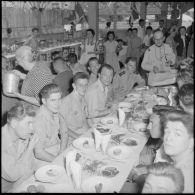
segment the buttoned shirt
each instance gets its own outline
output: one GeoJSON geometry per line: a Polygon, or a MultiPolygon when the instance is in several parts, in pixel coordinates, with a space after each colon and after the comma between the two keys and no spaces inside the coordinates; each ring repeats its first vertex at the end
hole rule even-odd
{"type": "Polygon", "coordinates": [[[33,170],[34,156],[33,151],[31,156],[29,156],[28,162],[26,161],[22,160],[24,152],[25,152],[27,148],[29,143],[29,139],[25,140],[19,139],[14,138],[12,134],[9,132],[7,124],[6,125],[2,127],[2,136],[1,155],[2,159],[1,163],[2,167],[2,171],[1,175],[5,180],[13,182],[17,181],[20,177],[24,176],[27,171],[26,167],[33,170]],[[28,167],[24,164],[28,163],[28,167]]]}
{"type": "Polygon", "coordinates": [[[60,141],[60,140],[58,136],[59,130],[59,115],[58,113],[54,114],[50,111],[47,109],[45,105],[42,105],[39,109],[33,123],[34,131],[35,129],[35,134],[37,134],[39,138],[39,140],[35,147],[36,148],[40,148],[47,149],[55,145],[59,145],[60,141]]]}
{"type": "Polygon", "coordinates": [[[85,97],[87,105],[88,116],[91,117],[97,116],[97,115],[101,114],[101,111],[106,110],[106,103],[112,99],[112,86],[104,88],[99,78],[96,82],[89,86],[89,87],[86,93],[85,97]]]}
{"type": "Polygon", "coordinates": [[[77,92],[74,89],[74,91],[62,99],[62,103],[60,109],[60,113],[62,116],[68,128],[69,129],[77,133],[78,134],[82,134],[81,128],[87,124],[86,113],[86,103],[84,97],[79,96],[77,92]]]}
{"type": "Polygon", "coordinates": [[[143,38],[143,43],[147,46],[149,47],[151,44],[151,39],[153,36],[153,34],[147,35],[149,34],[145,35],[144,40],[143,38]]]}
{"type": "Polygon", "coordinates": [[[117,97],[121,96],[123,97],[128,94],[133,87],[136,83],[139,85],[145,85],[145,80],[141,78],[141,76],[139,74],[131,73],[126,69],[124,69],[119,72],[121,73],[116,74],[113,80],[114,95],[117,97]]]}
{"type": "Polygon", "coordinates": [[[30,70],[26,76],[26,77],[23,82],[21,92],[22,95],[31,96],[29,97],[34,97],[38,100],[39,100],[39,96],[38,96],[41,89],[48,84],[52,83],[53,81],[54,76],[52,75],[51,71],[47,62],[37,62],[32,69],[33,70],[30,70]]]}

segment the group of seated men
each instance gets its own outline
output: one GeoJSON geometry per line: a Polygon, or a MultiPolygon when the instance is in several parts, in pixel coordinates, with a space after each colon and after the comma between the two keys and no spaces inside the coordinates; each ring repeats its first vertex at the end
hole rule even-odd
{"type": "MultiPolygon", "coordinates": [[[[136,85],[141,86],[146,85],[146,81],[137,73],[136,59],[127,57],[125,67],[119,73],[115,74],[113,67],[107,64],[99,65],[97,58],[93,57],[89,59],[88,66],[89,74],[83,71],[79,71],[73,74],[72,83],[72,91],[68,94],[62,90],[64,86],[60,86],[60,78],[56,80],[56,76],[52,75],[50,67],[47,63],[35,62],[32,59],[32,51],[27,46],[23,46],[24,49],[20,49],[16,53],[17,60],[28,72],[24,79],[21,92],[13,94],[13,97],[21,98],[22,102],[11,108],[7,115],[7,123],[2,129],[2,181],[13,188],[18,185],[33,173],[37,168],[46,163],[51,162],[62,152],[67,148],[68,144],[81,135],[87,132],[92,125],[97,122],[98,118],[113,112],[116,108],[114,102],[122,100],[136,85]],[[31,104],[23,103],[27,102],[31,104]]],[[[162,112],[167,114],[160,114],[162,109],[153,107],[153,113],[150,118],[152,125],[150,129],[150,137],[146,145],[140,155],[140,166],[135,168],[134,180],[138,183],[139,190],[143,188],[143,192],[159,192],[157,183],[164,184],[166,192],[193,192],[193,133],[193,84],[189,80],[193,80],[193,74],[188,74],[190,71],[181,69],[177,81],[178,90],[177,107],[171,108],[168,105],[162,112]],[[168,170],[172,170],[183,179],[177,180],[177,176],[170,176],[171,171],[168,170]],[[167,161],[173,164],[158,164],[154,164],[160,161],[167,161]],[[159,120],[153,120],[154,116],[158,111],[159,120]],[[183,187],[177,188],[178,182],[183,182],[183,187]],[[165,174],[159,171],[163,169],[167,170],[165,174]],[[140,180],[144,180],[141,187],[139,186],[140,180]],[[187,74],[189,79],[184,79],[184,74],[187,74]],[[169,183],[171,187],[165,186],[165,182],[169,183]],[[172,183],[165,181],[167,177],[172,183]],[[161,183],[158,177],[163,178],[161,183]],[[153,132],[158,135],[153,136],[153,132]]],[[[171,75],[170,65],[174,63],[174,57],[165,54],[164,58],[159,60],[167,66],[157,63],[158,57],[154,60],[152,56],[162,49],[162,33],[157,32],[155,45],[147,51],[143,61],[143,67],[150,67],[151,71],[155,73],[164,73],[165,68],[171,75]],[[159,68],[163,68],[162,72],[159,68]]],[[[58,72],[57,76],[70,70],[69,65],[64,69],[64,60],[57,57],[53,64],[54,71],[58,72]]],[[[149,80],[153,80],[151,77],[149,72],[149,80]]]]}

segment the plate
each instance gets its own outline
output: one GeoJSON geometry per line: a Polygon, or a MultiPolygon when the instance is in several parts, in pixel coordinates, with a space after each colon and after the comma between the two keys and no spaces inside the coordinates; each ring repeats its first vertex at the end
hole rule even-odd
{"type": "Polygon", "coordinates": [[[40,181],[45,182],[57,183],[57,179],[64,174],[65,174],[65,170],[64,167],[57,165],[47,165],[40,167],[35,173],[35,175],[36,179],[40,181]]]}
{"type": "Polygon", "coordinates": [[[114,186],[112,182],[111,182],[109,178],[107,178],[100,176],[94,176],[96,177],[91,177],[83,181],[82,186],[82,188],[83,192],[88,193],[96,193],[95,185],[97,187],[99,186],[97,185],[102,185],[100,192],[103,193],[107,193],[105,192],[110,193],[108,192],[112,193],[113,192],[113,188],[114,186]]]}
{"type": "Polygon", "coordinates": [[[126,145],[127,146],[137,146],[138,144],[138,143],[137,139],[131,137],[127,137],[128,138],[124,138],[122,141],[122,143],[126,145]]]}
{"type": "Polygon", "coordinates": [[[106,118],[102,118],[100,121],[102,124],[107,125],[113,125],[118,124],[118,119],[115,117],[104,117],[106,118]]]}
{"type": "Polygon", "coordinates": [[[91,149],[94,148],[94,140],[92,138],[88,137],[81,137],[73,141],[73,146],[78,149],[85,150],[91,149]]]}
{"type": "Polygon", "coordinates": [[[110,166],[105,166],[103,167],[102,167],[100,171],[101,171],[102,176],[107,177],[115,177],[119,172],[119,171],[116,167],[110,166]]]}
{"type": "Polygon", "coordinates": [[[118,145],[120,146],[114,146],[108,149],[108,154],[111,158],[118,159],[127,159],[130,155],[132,151],[131,150],[128,146],[124,146],[118,145]]]}

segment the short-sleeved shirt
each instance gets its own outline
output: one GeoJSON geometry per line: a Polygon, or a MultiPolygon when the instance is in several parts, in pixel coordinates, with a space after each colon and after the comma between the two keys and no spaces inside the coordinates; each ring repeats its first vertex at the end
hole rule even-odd
{"type": "Polygon", "coordinates": [[[62,97],[64,97],[69,94],[72,88],[72,82],[71,84],[73,76],[72,71],[67,70],[65,71],[64,71],[60,73],[54,78],[53,83],[57,84],[60,88],[62,92],[62,97]]]}
{"type": "Polygon", "coordinates": [[[75,90],[74,91],[62,99],[62,103],[60,109],[60,113],[63,117],[63,120],[65,120],[65,122],[68,128],[69,129],[77,133],[77,134],[81,134],[83,132],[79,132],[79,128],[80,129],[87,123],[86,114],[86,103],[84,97],[83,98],[79,96],[75,90]]]}
{"type": "Polygon", "coordinates": [[[124,96],[127,95],[137,82],[138,85],[145,85],[145,80],[138,74],[132,73],[128,73],[130,72],[126,69],[122,69],[118,74],[116,74],[113,80],[113,85],[115,96],[122,95],[124,96]],[[118,94],[119,93],[121,94],[118,94]]]}
{"type": "Polygon", "coordinates": [[[44,150],[60,143],[60,140],[58,135],[60,127],[59,122],[59,113],[54,114],[48,110],[45,106],[46,105],[42,105],[39,109],[33,123],[34,131],[35,129],[35,134],[37,134],[39,138],[39,143],[34,147],[39,147],[40,145],[41,144],[44,150]]]}
{"type": "Polygon", "coordinates": [[[106,87],[104,91],[104,89],[100,80],[98,79],[96,82],[90,85],[86,93],[85,97],[87,105],[87,109],[88,115],[89,117],[93,117],[99,115],[101,112],[102,111],[106,109],[106,103],[113,98],[111,96],[112,92],[112,87],[106,87]]]}
{"type": "Polygon", "coordinates": [[[25,140],[19,139],[14,139],[12,135],[8,130],[8,128],[7,123],[6,125],[2,127],[2,134],[1,132],[2,138],[1,152],[2,160],[2,175],[1,173],[2,178],[3,178],[8,181],[13,182],[17,181],[19,178],[25,175],[26,169],[24,169],[26,163],[28,163],[29,167],[29,169],[32,169],[33,171],[33,163],[34,155],[32,150],[32,155],[29,155],[29,161],[27,162],[22,160],[23,156],[23,154],[26,150],[28,146],[29,142],[29,139],[25,140]]]}
{"type": "Polygon", "coordinates": [[[38,96],[41,89],[48,84],[52,83],[53,81],[54,76],[52,74],[48,64],[46,63],[48,62],[37,62],[32,69],[33,70],[30,70],[26,76],[26,78],[24,79],[21,91],[21,94],[24,95],[32,97],[35,97],[38,101],[39,99],[39,97],[38,96]]]}

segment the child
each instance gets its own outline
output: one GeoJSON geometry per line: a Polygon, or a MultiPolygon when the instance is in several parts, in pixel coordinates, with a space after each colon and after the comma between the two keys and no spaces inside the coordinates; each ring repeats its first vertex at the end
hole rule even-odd
{"type": "Polygon", "coordinates": [[[115,75],[113,82],[114,90],[114,94],[117,99],[122,100],[125,96],[126,95],[132,90],[136,83],[139,86],[143,86],[145,85],[145,81],[137,72],[136,67],[136,58],[134,58],[128,57],[126,60],[125,68],[121,70],[118,74],[115,75]]]}

